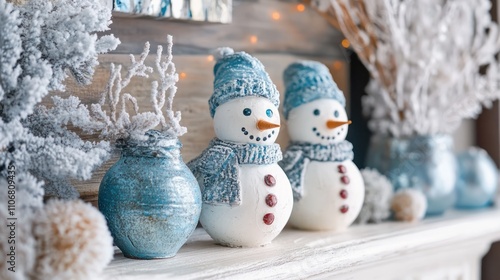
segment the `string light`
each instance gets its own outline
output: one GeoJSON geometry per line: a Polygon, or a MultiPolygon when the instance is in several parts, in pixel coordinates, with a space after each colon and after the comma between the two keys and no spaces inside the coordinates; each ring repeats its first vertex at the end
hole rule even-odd
{"type": "Polygon", "coordinates": [[[337,61],[339,60],[333,62],[333,66],[334,70],[341,70],[343,66],[343,65],[342,61],[337,61]]]}
{"type": "Polygon", "coordinates": [[[301,12],[305,11],[305,6],[302,4],[298,4],[296,7],[297,11],[300,12],[301,12]]]}
{"type": "Polygon", "coordinates": [[[181,72],[180,74],[180,78],[183,79],[184,79],[188,76],[187,75],[185,72],[181,72]]]}
{"type": "Polygon", "coordinates": [[[250,36],[250,41],[252,44],[256,44],[258,41],[258,37],[254,35],[250,36]]]}
{"type": "Polygon", "coordinates": [[[281,16],[279,12],[273,12],[272,15],[272,19],[276,21],[279,20],[280,20],[281,16]]]}
{"type": "Polygon", "coordinates": [[[344,38],[341,42],[341,44],[344,48],[348,48],[350,47],[350,43],[349,40],[345,39],[344,38]]]}
{"type": "Polygon", "coordinates": [[[211,62],[214,61],[214,56],[212,55],[208,55],[207,57],[207,61],[211,62]]]}

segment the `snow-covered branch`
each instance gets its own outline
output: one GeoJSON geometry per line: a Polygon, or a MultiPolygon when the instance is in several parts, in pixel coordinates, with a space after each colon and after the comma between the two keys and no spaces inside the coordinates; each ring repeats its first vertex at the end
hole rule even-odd
{"type": "Polygon", "coordinates": [[[364,110],[371,118],[369,126],[373,132],[397,136],[420,135],[453,132],[464,118],[473,118],[480,112],[482,105],[488,105],[500,96],[500,77],[498,73],[499,61],[494,57],[500,51],[500,45],[498,25],[492,21],[489,12],[492,4],[487,0],[459,0],[451,1],[419,0],[319,0],[322,8],[335,18],[345,36],[373,77],[367,88],[368,96],[363,100],[364,110]]]}
{"type": "Polygon", "coordinates": [[[175,65],[172,60],[172,36],[167,36],[167,55],[163,58],[162,54],[163,50],[163,46],[158,46],[154,68],[144,65],[151,46],[146,42],[143,52],[137,61],[133,55],[130,55],[131,65],[126,68],[124,78],[122,78],[122,66],[111,64],[110,75],[106,89],[101,95],[100,103],[90,105],[91,115],[96,122],[102,123],[103,127],[101,131],[101,136],[106,139],[110,140],[134,138],[135,139],[140,139],[144,138],[145,132],[160,125],[163,133],[173,138],[183,135],[186,131],[186,128],[180,125],[181,116],[180,112],[174,112],[172,108],[174,98],[177,88],[175,85],[178,80],[178,75],[176,72],[175,65]],[[160,81],[155,80],[151,82],[151,101],[152,111],[140,113],[136,98],[132,93],[123,93],[133,77],[143,77],[148,78],[155,70],[158,74],[160,81]],[[128,110],[127,103],[131,104],[133,108],[133,112],[132,117],[128,110]],[[166,104],[166,118],[163,112],[163,108],[166,104]],[[103,109],[105,105],[107,110],[103,109]]]}

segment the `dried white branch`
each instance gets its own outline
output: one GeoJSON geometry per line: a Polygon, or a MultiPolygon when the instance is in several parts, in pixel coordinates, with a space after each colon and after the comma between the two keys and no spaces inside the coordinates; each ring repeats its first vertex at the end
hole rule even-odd
{"type": "Polygon", "coordinates": [[[372,80],[367,88],[368,96],[363,100],[366,113],[372,117],[368,125],[374,132],[399,136],[449,133],[458,127],[462,119],[475,117],[481,110],[481,105],[489,105],[491,101],[500,98],[500,77],[498,73],[498,60],[494,57],[500,50],[500,41],[498,25],[492,21],[489,12],[492,4],[487,0],[466,0],[446,1],[424,0],[320,0],[322,8],[330,7],[331,15],[335,17],[343,33],[371,74],[372,80]],[[486,68],[486,72],[479,71],[486,68]]]}
{"type": "Polygon", "coordinates": [[[92,115],[96,121],[102,122],[105,126],[101,133],[102,137],[111,140],[133,138],[139,139],[144,137],[144,133],[149,130],[154,128],[160,124],[162,128],[163,133],[170,137],[178,137],[186,132],[186,128],[180,126],[180,112],[174,112],[172,108],[173,101],[177,88],[175,85],[178,80],[178,76],[175,72],[175,65],[172,60],[172,37],[168,35],[167,42],[167,54],[162,61],[162,46],[158,47],[155,63],[155,68],[146,66],[145,62],[150,50],[150,44],[146,43],[143,51],[138,60],[132,55],[130,55],[131,64],[125,70],[125,75],[122,77],[122,66],[111,64],[110,69],[110,75],[106,89],[101,95],[99,103],[91,105],[91,111],[92,115]],[[140,113],[137,99],[130,93],[123,93],[134,77],[143,77],[147,78],[154,70],[158,73],[160,81],[152,81],[151,86],[151,96],[152,112],[148,112],[140,113]],[[127,103],[131,103],[134,111],[132,115],[127,111],[127,103]],[[109,113],[102,109],[103,105],[107,105],[109,113]],[[166,104],[166,119],[162,110],[166,104]]]}

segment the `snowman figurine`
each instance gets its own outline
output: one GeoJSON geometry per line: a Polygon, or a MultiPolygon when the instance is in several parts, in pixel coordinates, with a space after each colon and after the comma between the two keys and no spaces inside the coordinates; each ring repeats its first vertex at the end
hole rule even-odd
{"type": "Polygon", "coordinates": [[[279,93],[260,61],[244,52],[234,53],[232,49],[221,48],[214,69],[214,91],[209,101],[210,112],[212,117],[216,136],[200,156],[187,164],[198,179],[202,190],[203,202],[200,222],[210,236],[219,244],[231,247],[256,247],[268,244],[282,231],[290,216],[293,206],[293,195],[287,176],[277,163],[282,157],[280,146],[275,143],[280,128],[279,101],[279,93]]]}
{"type": "Polygon", "coordinates": [[[354,221],[361,210],[364,198],[364,183],[360,171],[352,161],[353,157],[352,144],[345,140],[350,122],[345,111],[345,98],[334,81],[327,67],[320,63],[312,61],[304,61],[291,64],[284,72],[284,80],[286,88],[283,112],[286,119],[291,142],[284,155],[284,159],[279,163],[289,178],[295,200],[291,217],[289,223],[294,227],[307,230],[341,230],[346,228],[354,221]]]}

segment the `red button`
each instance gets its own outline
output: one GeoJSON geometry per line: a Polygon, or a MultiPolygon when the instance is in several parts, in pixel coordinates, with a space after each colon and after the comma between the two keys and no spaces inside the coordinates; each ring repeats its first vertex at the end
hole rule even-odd
{"type": "Polygon", "coordinates": [[[341,173],[346,173],[347,171],[346,167],[342,165],[339,165],[338,168],[338,172],[341,173]]]}
{"type": "Polygon", "coordinates": [[[276,182],[276,180],[273,176],[269,174],[264,177],[264,181],[266,185],[270,187],[275,186],[276,182]]]}
{"type": "Polygon", "coordinates": [[[266,225],[271,225],[274,221],[274,214],[270,213],[268,213],[264,215],[263,220],[266,225]]]}
{"type": "Polygon", "coordinates": [[[341,182],[345,184],[349,184],[350,182],[350,181],[349,177],[345,176],[342,176],[341,178],[341,182]]]}
{"type": "Polygon", "coordinates": [[[343,213],[344,213],[348,212],[349,208],[347,205],[343,205],[340,209],[340,212],[343,213]]]}
{"type": "Polygon", "coordinates": [[[342,199],[346,199],[348,196],[348,192],[345,190],[341,190],[340,192],[340,196],[342,199]]]}
{"type": "Polygon", "coordinates": [[[270,207],[274,207],[277,203],[277,198],[276,196],[272,194],[268,194],[266,197],[266,204],[270,207]]]}

